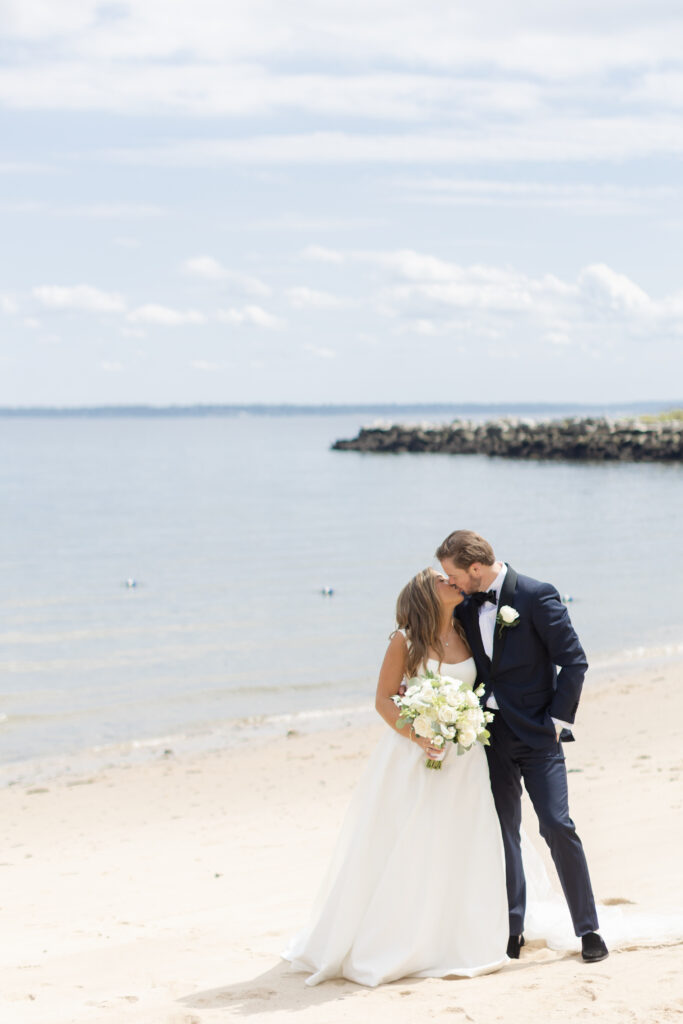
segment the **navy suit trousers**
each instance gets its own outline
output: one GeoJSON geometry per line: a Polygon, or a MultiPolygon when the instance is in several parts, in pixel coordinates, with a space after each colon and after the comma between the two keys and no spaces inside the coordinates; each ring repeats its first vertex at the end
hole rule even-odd
{"type": "Polygon", "coordinates": [[[493,795],[501,826],[506,860],[506,876],[511,936],[523,933],[526,904],[526,891],[520,842],[522,779],[538,817],[541,834],[548,844],[570,912],[577,937],[598,930],[598,919],[587,864],[582,845],[569,814],[567,777],[564,756],[560,742],[542,750],[525,745],[509,728],[498,710],[490,727],[491,743],[486,749],[493,795]]]}

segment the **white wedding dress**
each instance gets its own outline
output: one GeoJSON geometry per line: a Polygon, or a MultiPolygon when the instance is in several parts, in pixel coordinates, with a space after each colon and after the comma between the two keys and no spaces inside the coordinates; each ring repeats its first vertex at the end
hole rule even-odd
{"type": "MultiPolygon", "coordinates": [[[[474,976],[497,970],[507,961],[508,919],[503,846],[491,791],[485,750],[477,745],[460,757],[450,745],[440,771],[426,769],[423,750],[388,728],[369,760],[348,810],[327,875],[316,899],[308,928],[296,935],[282,955],[297,970],[309,972],[308,986],[339,976],[369,987],[406,977],[474,976]]],[[[541,940],[553,950],[578,951],[582,945],[574,934],[568,909],[554,875],[552,883],[538,852],[522,830],[522,849],[527,888],[527,906],[524,933],[527,940],[541,940]]],[[[600,930],[611,950],[683,942],[683,912],[657,913],[597,903],[600,930]]],[[[474,685],[475,665],[471,658],[461,663],[442,664],[440,671],[474,685]]],[[[438,671],[438,663],[430,660],[429,667],[438,671]]]]}
{"type": "MultiPolygon", "coordinates": [[[[461,756],[450,744],[440,771],[425,768],[425,752],[389,727],[369,760],[346,817],[328,873],[317,899],[309,926],[293,939],[283,956],[296,969],[309,972],[309,986],[337,976],[371,987],[404,977],[472,976],[496,970],[507,961],[508,919],[503,846],[491,791],[485,750],[478,744],[461,756]]],[[[459,663],[441,665],[440,672],[474,685],[476,674],[473,658],[459,663]]],[[[429,667],[438,672],[438,663],[430,660],[429,667]]]]}

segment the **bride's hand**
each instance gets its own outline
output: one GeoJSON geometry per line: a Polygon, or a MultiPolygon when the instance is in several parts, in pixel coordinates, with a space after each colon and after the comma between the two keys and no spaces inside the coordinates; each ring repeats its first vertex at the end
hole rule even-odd
{"type": "Polygon", "coordinates": [[[443,748],[441,748],[434,746],[431,740],[421,737],[414,733],[412,733],[411,740],[419,746],[420,746],[429,758],[436,758],[441,755],[443,748]]]}

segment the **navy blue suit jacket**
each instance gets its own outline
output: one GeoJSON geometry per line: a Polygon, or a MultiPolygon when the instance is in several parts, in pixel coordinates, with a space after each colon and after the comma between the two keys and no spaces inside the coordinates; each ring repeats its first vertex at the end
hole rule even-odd
{"type": "MultiPolygon", "coordinates": [[[[501,591],[498,607],[511,606],[520,614],[516,625],[503,627],[496,623],[492,659],[488,658],[484,650],[478,620],[478,606],[467,599],[454,610],[465,629],[479,675],[485,686],[484,705],[492,691],[504,720],[521,741],[534,748],[542,749],[556,744],[556,732],[552,717],[570,723],[574,722],[587,666],[586,656],[557,590],[549,584],[521,575],[509,566],[501,591]]],[[[574,739],[569,733],[563,739],[574,739]]]]}

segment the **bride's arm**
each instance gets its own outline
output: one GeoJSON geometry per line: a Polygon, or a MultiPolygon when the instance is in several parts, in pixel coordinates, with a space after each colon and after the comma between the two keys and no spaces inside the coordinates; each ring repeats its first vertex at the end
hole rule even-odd
{"type": "Polygon", "coordinates": [[[432,747],[428,739],[417,736],[410,725],[406,724],[402,729],[396,729],[396,723],[400,714],[398,707],[391,699],[393,695],[397,694],[405,673],[406,659],[406,640],[401,633],[397,631],[391,639],[384,658],[380,671],[376,694],[375,705],[377,711],[380,715],[395,732],[417,744],[430,755],[439,753],[438,748],[432,747]]]}

